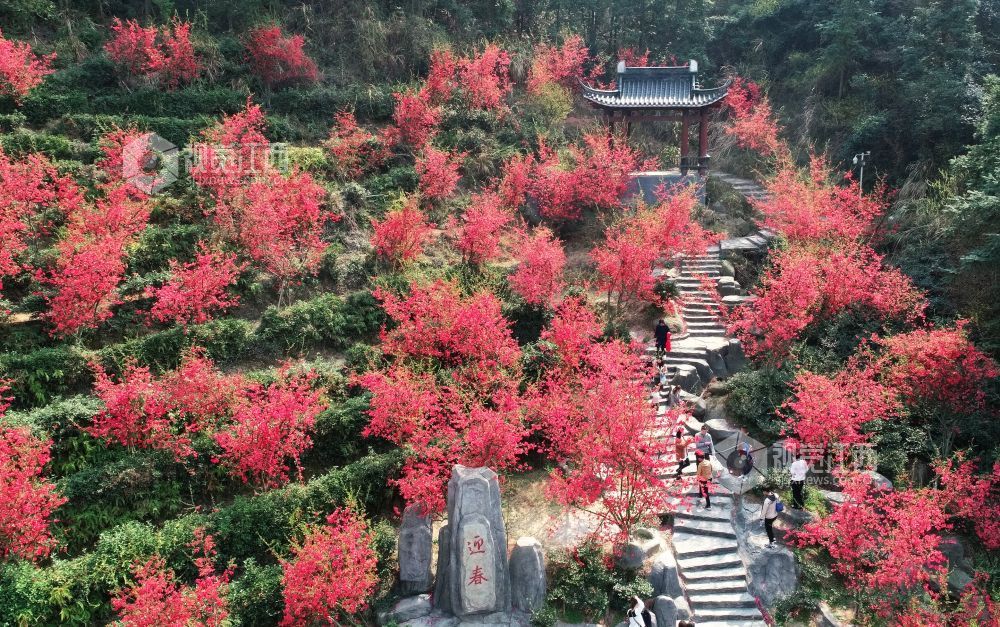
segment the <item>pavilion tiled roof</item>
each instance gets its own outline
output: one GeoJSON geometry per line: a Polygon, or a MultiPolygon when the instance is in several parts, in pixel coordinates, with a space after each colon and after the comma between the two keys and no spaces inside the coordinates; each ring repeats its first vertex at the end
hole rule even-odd
{"type": "Polygon", "coordinates": [[[696,86],[697,62],[691,60],[688,65],[675,67],[627,67],[623,61],[619,63],[615,90],[598,89],[583,83],[583,97],[600,107],[617,109],[702,108],[721,101],[726,96],[731,81],[710,89],[703,89],[696,86]]]}

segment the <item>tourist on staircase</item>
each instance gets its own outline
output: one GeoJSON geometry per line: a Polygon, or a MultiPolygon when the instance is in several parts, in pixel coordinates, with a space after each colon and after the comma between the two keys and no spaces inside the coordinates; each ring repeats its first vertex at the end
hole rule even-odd
{"type": "Polygon", "coordinates": [[[654,330],[656,349],[657,356],[661,356],[663,353],[671,351],[671,340],[670,331],[663,318],[661,318],[658,322],[654,330]]]}
{"type": "Polygon", "coordinates": [[[702,425],[701,429],[695,439],[696,449],[707,458],[711,458],[715,453],[714,443],[707,425],[702,425]]]}
{"type": "Polygon", "coordinates": [[[796,460],[792,463],[790,467],[791,485],[793,498],[792,499],[792,508],[800,510],[804,508],[803,490],[808,469],[808,464],[803,458],[801,452],[796,452],[795,456],[796,460]]]}
{"type": "Polygon", "coordinates": [[[697,479],[699,483],[700,495],[705,498],[705,509],[711,509],[710,493],[711,491],[710,484],[713,477],[713,467],[710,459],[699,450],[696,452],[697,468],[697,479]]]}
{"type": "Polygon", "coordinates": [[[675,452],[678,464],[676,472],[676,476],[679,478],[685,468],[689,465],[690,461],[688,457],[687,451],[690,439],[686,434],[684,426],[679,426],[675,435],[675,452]]]}
{"type": "Polygon", "coordinates": [[[778,515],[780,503],[772,487],[767,487],[765,490],[765,497],[761,509],[761,517],[764,523],[765,530],[769,541],[768,548],[775,548],[775,538],[773,528],[774,522],[778,515]]]}

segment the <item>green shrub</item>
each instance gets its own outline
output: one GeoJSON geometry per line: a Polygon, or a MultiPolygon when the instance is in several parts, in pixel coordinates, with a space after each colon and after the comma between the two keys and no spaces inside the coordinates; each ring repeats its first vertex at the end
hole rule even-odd
{"type": "Polygon", "coordinates": [[[86,468],[65,477],[59,483],[60,493],[70,500],[58,511],[58,518],[64,522],[58,528],[59,535],[71,554],[89,546],[102,531],[130,521],[159,521],[177,514],[183,508],[181,484],[177,466],[169,454],[145,451],[120,455],[121,449],[114,448],[108,453],[119,452],[119,456],[107,463],[86,468]]]}
{"type": "Polygon", "coordinates": [[[32,153],[42,153],[52,159],[61,160],[77,160],[85,162],[91,162],[97,157],[98,151],[87,144],[81,142],[70,140],[63,136],[37,132],[24,129],[20,129],[0,136],[0,145],[7,154],[14,155],[24,155],[32,153]]]}
{"type": "Polygon", "coordinates": [[[365,123],[384,121],[391,119],[395,104],[393,93],[400,88],[392,85],[366,85],[355,84],[344,87],[314,86],[285,89],[271,95],[269,101],[269,111],[276,113],[301,116],[305,113],[312,118],[323,121],[330,126],[336,113],[343,110],[352,110],[360,122],[365,123]]]}
{"type": "Polygon", "coordinates": [[[72,347],[61,346],[53,348],[44,348],[26,353],[7,353],[0,356],[0,376],[9,380],[14,407],[24,408],[41,406],[51,402],[55,396],[71,394],[88,390],[94,377],[88,363],[90,355],[72,347]]]}
{"type": "Polygon", "coordinates": [[[89,464],[95,455],[104,449],[95,439],[81,432],[77,425],[86,425],[102,408],[101,402],[93,396],[79,395],[66,398],[57,398],[45,406],[27,411],[12,411],[4,418],[8,423],[29,425],[36,434],[43,434],[53,439],[51,450],[52,457],[48,467],[53,475],[60,476],[80,470],[89,464]]]}
{"type": "Polygon", "coordinates": [[[201,224],[182,224],[151,225],[142,232],[136,245],[131,252],[129,260],[129,271],[141,274],[166,269],[170,259],[177,259],[183,262],[192,260],[196,253],[198,241],[207,235],[205,226],[201,224]]]}
{"type": "Polygon", "coordinates": [[[726,398],[726,408],[729,416],[737,424],[746,426],[755,434],[765,436],[759,439],[772,440],[780,436],[781,430],[785,423],[775,415],[775,411],[790,395],[790,382],[794,376],[788,370],[765,367],[759,369],[747,370],[736,374],[726,383],[729,394],[726,398]]]}
{"type": "Polygon", "coordinates": [[[346,348],[354,340],[371,335],[382,325],[384,314],[376,299],[369,292],[358,292],[343,298],[333,294],[325,294],[308,301],[302,301],[281,309],[270,307],[263,313],[257,335],[260,341],[277,346],[283,351],[300,352],[312,347],[346,348]]]}
{"type": "Polygon", "coordinates": [[[369,400],[367,396],[357,396],[346,399],[343,403],[333,405],[317,416],[312,448],[304,460],[305,464],[328,466],[348,463],[360,457],[366,450],[362,445],[361,433],[368,421],[367,411],[369,407],[369,400]]]}
{"type": "MultiPolygon", "coordinates": [[[[593,622],[603,619],[609,610],[627,607],[631,596],[636,595],[645,598],[652,594],[652,586],[635,571],[628,571],[608,566],[607,557],[602,547],[596,542],[588,541],[568,553],[557,553],[551,558],[549,570],[552,574],[545,604],[571,622],[593,622]]],[[[548,610],[539,617],[547,621],[552,612],[548,610]]]]}
{"type": "Polygon", "coordinates": [[[192,325],[185,328],[177,327],[103,348],[98,351],[100,361],[106,369],[121,373],[127,360],[134,359],[139,363],[151,367],[154,371],[161,372],[176,368],[186,350],[192,346],[204,347],[208,356],[217,362],[231,361],[247,355],[252,347],[252,323],[238,319],[221,319],[198,325],[192,325]]]}
{"type": "Polygon", "coordinates": [[[229,607],[236,624],[246,625],[275,624],[279,622],[283,612],[283,600],[282,567],[277,564],[260,565],[254,558],[248,558],[242,564],[242,574],[232,582],[228,596],[229,607]]]}
{"type": "Polygon", "coordinates": [[[50,616],[49,605],[53,593],[54,583],[49,575],[50,571],[46,569],[41,569],[30,563],[22,561],[0,563],[0,601],[0,617],[3,617],[4,625],[35,625],[46,624],[46,618],[50,616]]]}
{"type": "Polygon", "coordinates": [[[28,119],[22,112],[14,112],[12,113],[8,113],[0,114],[0,132],[9,133],[24,125],[28,119]]]}

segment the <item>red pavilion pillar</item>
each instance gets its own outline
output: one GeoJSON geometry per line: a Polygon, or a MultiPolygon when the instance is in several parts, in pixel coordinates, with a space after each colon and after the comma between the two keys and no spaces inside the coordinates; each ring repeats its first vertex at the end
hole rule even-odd
{"type": "Polygon", "coordinates": [[[690,124],[690,118],[687,110],[682,110],[682,116],[680,142],[680,170],[682,175],[687,175],[689,162],[690,124]]]}
{"type": "Polygon", "coordinates": [[[707,174],[709,157],[708,152],[708,112],[707,108],[700,108],[699,131],[699,152],[698,167],[699,175],[704,176],[707,174]]]}

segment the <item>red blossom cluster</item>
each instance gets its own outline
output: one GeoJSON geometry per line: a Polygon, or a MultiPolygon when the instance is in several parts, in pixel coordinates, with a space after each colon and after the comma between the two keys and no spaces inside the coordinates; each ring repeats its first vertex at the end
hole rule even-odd
{"type": "Polygon", "coordinates": [[[861,307],[886,319],[915,320],[921,316],[926,305],[923,295],[899,269],[883,267],[882,257],[867,247],[850,247],[846,245],[834,250],[813,247],[793,246],[778,252],[754,293],[758,297],[752,304],[739,306],[731,313],[729,330],[740,338],[748,355],[778,363],[784,361],[792,344],[809,325],[821,320],[825,320],[850,307],[861,307]]]}
{"type": "Polygon", "coordinates": [[[555,344],[558,366],[550,369],[535,391],[529,406],[529,414],[544,437],[544,451],[559,465],[551,472],[547,493],[563,505],[592,511],[600,522],[599,533],[622,543],[636,526],[646,523],[684,490],[682,483],[665,479],[665,460],[669,458],[666,441],[654,436],[662,421],[647,399],[645,365],[633,349],[617,340],[605,343],[597,342],[600,328],[592,312],[578,298],[569,298],[559,307],[550,327],[543,334],[543,338],[555,344]]]}
{"type": "Polygon", "coordinates": [[[379,290],[376,294],[395,326],[382,332],[383,351],[394,359],[390,367],[358,376],[353,380],[373,393],[365,435],[382,437],[409,451],[401,477],[395,481],[406,501],[434,512],[444,509],[444,488],[454,465],[487,466],[499,470],[516,468],[527,449],[527,429],[522,420],[520,391],[520,352],[496,298],[486,291],[463,298],[454,284],[439,281],[426,286],[412,285],[410,295],[402,297],[379,290]]]}
{"type": "Polygon", "coordinates": [[[360,126],[354,114],[348,111],[337,112],[328,140],[324,145],[338,174],[347,179],[357,179],[367,172],[378,169],[390,156],[397,139],[395,127],[388,127],[381,133],[377,135],[360,126]]]}
{"type": "Polygon", "coordinates": [[[300,481],[302,477],[301,454],[312,446],[311,434],[317,417],[326,407],[319,390],[314,389],[315,372],[297,373],[286,365],[279,370],[277,380],[271,385],[250,384],[241,392],[242,400],[233,410],[231,421],[215,434],[214,439],[223,451],[218,457],[219,463],[242,481],[267,488],[281,486],[289,480],[289,460],[294,464],[300,481]]]}
{"type": "Polygon", "coordinates": [[[21,160],[10,159],[0,148],[0,180],[4,193],[0,198],[0,279],[14,275],[27,268],[19,257],[27,250],[28,240],[41,234],[46,229],[40,217],[48,208],[57,208],[67,213],[76,211],[83,200],[81,190],[67,177],[60,176],[53,165],[44,156],[32,154],[21,160]]]}
{"type": "Polygon", "coordinates": [[[416,159],[415,167],[419,177],[419,189],[423,198],[432,202],[445,199],[452,195],[456,189],[461,176],[459,171],[465,154],[436,148],[427,143],[416,159]]]}
{"type": "MultiPolygon", "coordinates": [[[[853,589],[892,592],[932,583],[947,563],[939,548],[940,533],[950,528],[947,515],[943,510],[939,491],[930,488],[886,490],[874,484],[870,476],[863,472],[841,477],[845,502],[824,518],[807,524],[796,535],[800,544],[823,546],[833,558],[832,569],[843,577],[847,585],[853,589]]],[[[892,599],[887,594],[886,603],[892,599]]]]}
{"type": "Polygon", "coordinates": [[[317,65],[303,50],[305,41],[302,35],[285,36],[282,32],[280,26],[258,27],[248,33],[246,43],[248,60],[255,74],[269,87],[315,81],[320,77],[317,65]]]}
{"type": "MultiPolygon", "coordinates": [[[[77,195],[72,194],[73,201],[65,205],[67,212],[66,234],[55,246],[58,256],[54,267],[45,272],[38,271],[37,276],[51,291],[45,295],[49,309],[43,316],[52,323],[51,334],[61,336],[71,335],[85,328],[95,328],[112,315],[111,308],[120,302],[116,288],[124,276],[127,248],[147,226],[152,206],[145,194],[123,178],[120,156],[99,161],[98,166],[103,170],[107,180],[98,187],[103,195],[91,202],[76,202],[77,195]]],[[[117,154],[114,146],[148,141],[149,134],[117,130],[108,135],[104,142],[106,154],[117,154]]]]}
{"type": "Polygon", "coordinates": [[[828,516],[806,524],[801,530],[793,533],[793,540],[801,546],[821,546],[833,557],[831,569],[843,576],[848,588],[878,593],[874,608],[884,619],[892,616],[894,625],[995,625],[1000,617],[995,604],[984,591],[985,575],[980,575],[961,592],[956,603],[947,603],[947,560],[941,549],[942,533],[951,529],[955,517],[968,517],[976,521],[977,531],[988,546],[995,548],[998,541],[996,515],[1000,509],[996,494],[1000,468],[988,477],[975,477],[972,464],[959,457],[955,460],[935,464],[944,488],[881,488],[865,472],[840,475],[845,501],[828,516]]]}
{"type": "MultiPolygon", "coordinates": [[[[862,427],[868,422],[881,419],[891,420],[901,412],[901,405],[893,390],[879,382],[873,371],[853,365],[832,376],[826,376],[805,371],[798,373],[792,385],[792,397],[783,404],[779,415],[785,418],[789,428],[799,441],[829,450],[835,445],[850,446],[867,440],[867,435],[862,432],[862,427]]],[[[837,448],[843,453],[847,449],[837,448]]]]}
{"type": "Polygon", "coordinates": [[[196,79],[201,69],[190,40],[191,24],[176,19],[169,25],[158,29],[154,26],[144,27],[134,20],[123,21],[116,17],[111,26],[112,36],[104,48],[112,60],[131,78],[149,81],[169,89],[174,89],[183,84],[189,83],[196,79]]]}
{"type": "Polygon", "coordinates": [[[487,190],[473,195],[472,201],[465,210],[460,221],[454,221],[448,229],[457,233],[455,244],[467,261],[476,264],[482,263],[496,258],[501,253],[501,243],[507,227],[515,218],[513,209],[503,203],[499,195],[495,191],[487,190]]]}
{"type": "Polygon", "coordinates": [[[505,105],[505,99],[512,89],[512,83],[509,72],[511,60],[509,53],[494,44],[489,44],[477,55],[459,60],[457,64],[458,70],[458,81],[471,107],[487,110],[501,110],[505,105]]]}
{"type": "Polygon", "coordinates": [[[589,133],[584,135],[582,145],[572,145],[567,149],[568,164],[559,153],[542,142],[537,159],[531,155],[515,157],[507,162],[497,189],[506,204],[516,207],[530,201],[535,205],[541,217],[556,222],[568,222],[578,219],[585,208],[609,208],[618,204],[626,190],[631,172],[652,168],[652,162],[642,160],[639,151],[633,148],[621,137],[613,138],[604,133],[589,133]]]}
{"type": "Polygon", "coordinates": [[[215,551],[213,538],[202,529],[197,529],[191,546],[194,550],[193,562],[199,573],[192,585],[184,585],[178,581],[174,571],[168,568],[164,559],[158,555],[134,567],[135,582],[119,591],[112,601],[112,606],[118,614],[119,623],[125,627],[147,627],[199,625],[207,627],[221,627],[229,623],[229,613],[227,595],[232,568],[216,574],[214,563],[215,551]]]}
{"type": "Polygon", "coordinates": [[[155,300],[149,314],[150,318],[159,322],[173,321],[182,325],[204,323],[211,319],[215,311],[222,311],[237,305],[240,297],[228,294],[228,288],[235,283],[244,266],[237,263],[234,255],[211,250],[202,243],[194,261],[182,264],[175,259],[170,260],[170,278],[160,287],[146,287],[144,295],[155,300]]]}
{"type": "Polygon", "coordinates": [[[178,461],[197,455],[192,446],[193,434],[204,433],[212,437],[222,450],[213,459],[243,481],[272,488],[289,480],[289,459],[300,471],[299,456],[312,445],[310,437],[316,417],[326,406],[318,390],[313,390],[314,372],[296,373],[287,365],[282,367],[275,382],[267,386],[233,375],[222,374],[202,352],[195,350],[186,356],[177,369],[155,378],[148,368],[129,363],[117,381],[96,366],[95,392],[105,405],[87,430],[93,436],[128,447],[170,450],[178,461]]]}
{"type": "Polygon", "coordinates": [[[6,39],[0,30],[0,95],[11,96],[18,102],[34,88],[41,83],[45,76],[53,72],[51,66],[56,56],[55,53],[44,56],[35,55],[29,43],[6,39]]]}
{"type": "Polygon", "coordinates": [[[803,173],[787,164],[765,183],[766,198],[752,202],[763,216],[761,226],[782,234],[792,243],[825,242],[855,242],[871,236],[876,221],[888,207],[888,196],[881,187],[872,194],[860,196],[854,186],[833,184],[831,171],[823,157],[813,156],[808,173],[803,173]]]}
{"type": "Polygon", "coordinates": [[[584,65],[590,57],[581,35],[569,35],[560,47],[543,44],[536,45],[527,84],[528,93],[537,94],[547,85],[556,84],[568,88],[575,88],[583,74],[584,65]]]}
{"type": "Polygon", "coordinates": [[[691,188],[675,190],[654,206],[641,208],[636,214],[607,229],[604,243],[591,251],[591,256],[597,266],[597,286],[606,293],[608,303],[616,311],[640,301],[659,303],[659,297],[654,290],[656,283],[653,273],[654,266],[662,259],[671,259],[680,254],[699,254],[719,237],[707,231],[696,222],[692,213],[697,201],[691,188]]]}
{"type": "Polygon", "coordinates": [[[726,102],[731,115],[731,123],[723,129],[725,133],[735,138],[739,146],[755,151],[765,156],[780,156],[788,150],[778,137],[779,129],[771,108],[769,100],[761,94],[759,86],[755,83],[737,77],[729,87],[726,102]]]}
{"type": "MultiPolygon", "coordinates": [[[[16,427],[0,424],[0,559],[22,558],[28,560],[37,560],[47,557],[56,543],[49,530],[52,513],[67,500],[58,494],[54,485],[41,474],[50,459],[51,440],[43,440],[33,435],[27,427],[16,427]]],[[[0,397],[0,418],[6,409],[8,399],[0,397]]],[[[6,391],[5,386],[0,392],[6,391]]]]}
{"type": "Polygon", "coordinates": [[[245,111],[224,118],[220,125],[203,133],[205,141],[200,161],[193,166],[192,175],[196,182],[210,191],[215,202],[211,216],[224,234],[244,249],[252,260],[281,281],[283,287],[288,280],[316,272],[326,246],[322,238],[324,226],[330,220],[337,221],[341,217],[323,209],[328,193],[311,175],[294,169],[287,176],[276,169],[269,158],[269,144],[263,132],[266,121],[260,107],[249,103],[245,111]],[[226,151],[225,159],[217,160],[215,152],[226,151]]]}
{"type": "Polygon", "coordinates": [[[300,625],[341,625],[343,620],[367,607],[367,600],[378,584],[376,555],[372,547],[372,536],[365,520],[358,514],[348,509],[336,509],[326,520],[326,524],[311,528],[301,543],[292,547],[292,559],[283,562],[283,592],[285,607],[281,625],[289,627],[300,625]]]}
{"type": "Polygon", "coordinates": [[[561,293],[563,288],[563,271],[566,261],[566,256],[562,244],[549,229],[542,227],[536,229],[529,235],[523,235],[518,246],[518,266],[508,279],[511,288],[528,303],[534,305],[548,305],[553,303],[561,293]]]}
{"type": "Polygon", "coordinates": [[[431,104],[425,91],[414,93],[410,92],[394,94],[396,105],[393,115],[393,120],[397,127],[401,141],[409,145],[415,150],[421,149],[434,135],[440,122],[442,113],[440,107],[431,104]]]}
{"type": "Polygon", "coordinates": [[[381,221],[372,219],[373,232],[370,242],[379,256],[396,265],[400,265],[416,258],[422,253],[423,246],[431,236],[434,225],[428,222],[426,216],[418,206],[416,198],[406,199],[398,208],[389,211],[381,221]]]}
{"type": "Polygon", "coordinates": [[[930,327],[875,340],[884,350],[874,365],[887,384],[892,386],[908,403],[930,402],[939,404],[955,412],[964,412],[984,407],[986,402],[984,383],[1000,375],[996,363],[969,340],[965,331],[966,321],[960,321],[953,327],[930,327]]]}

